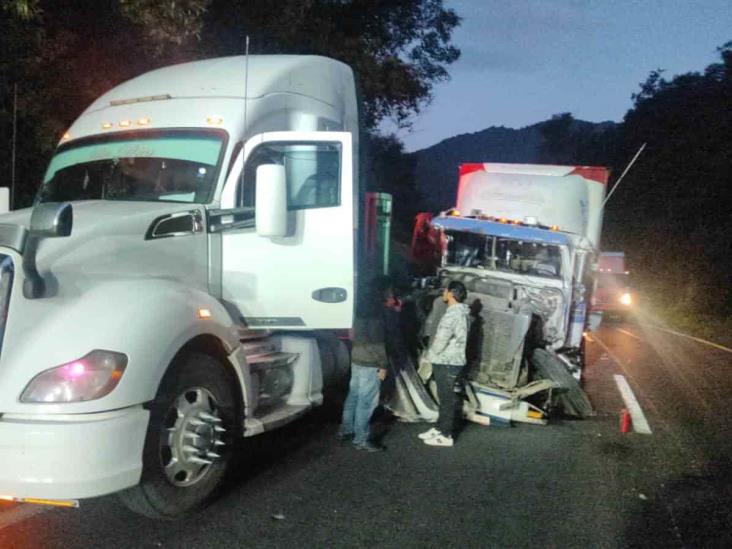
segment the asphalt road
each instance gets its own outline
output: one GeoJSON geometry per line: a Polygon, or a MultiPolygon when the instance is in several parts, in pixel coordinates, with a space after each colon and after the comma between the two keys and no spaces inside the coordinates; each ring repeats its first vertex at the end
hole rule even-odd
{"type": "Polygon", "coordinates": [[[732,443],[727,395],[732,391],[732,352],[640,324],[605,324],[589,341],[585,386],[598,414],[584,421],[557,420],[546,426],[520,425],[508,429],[467,424],[452,449],[426,447],[415,436],[426,427],[380,420],[376,426],[388,451],[370,455],[336,443],[337,406],[326,407],[281,430],[249,441],[221,497],[208,508],[177,522],[156,522],[129,513],[113,496],[84,502],[80,509],[67,510],[15,505],[0,507],[0,548],[147,547],[204,548],[227,547],[669,547],[732,546],[732,487],[729,457],[732,443]],[[614,375],[625,375],[653,434],[619,433],[619,413],[624,406],[614,375]]]}

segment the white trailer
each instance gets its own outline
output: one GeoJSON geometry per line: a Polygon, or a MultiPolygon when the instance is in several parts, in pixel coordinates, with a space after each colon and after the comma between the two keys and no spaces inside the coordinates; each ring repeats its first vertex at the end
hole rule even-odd
{"type": "Polygon", "coordinates": [[[42,500],[60,504],[119,491],[130,508],[150,516],[174,517],[200,506],[213,494],[231,460],[234,440],[276,428],[322,402],[323,377],[349,357],[336,332],[351,329],[354,306],[354,237],[357,226],[358,115],[353,73],[345,64],[317,56],[239,56],[188,63],[152,71],[113,88],[94,102],[68,129],[49,165],[33,208],[0,215],[0,335],[0,497],[19,501],[42,500]]]}

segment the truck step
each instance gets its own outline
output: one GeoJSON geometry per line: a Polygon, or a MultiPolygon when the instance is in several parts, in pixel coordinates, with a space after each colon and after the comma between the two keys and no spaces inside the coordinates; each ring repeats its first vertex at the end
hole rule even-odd
{"type": "Polygon", "coordinates": [[[268,352],[270,353],[253,355],[246,357],[251,370],[263,370],[288,365],[295,361],[299,357],[299,353],[275,352],[268,352]]]}
{"type": "Polygon", "coordinates": [[[249,357],[255,355],[264,355],[280,351],[279,350],[279,346],[277,342],[271,339],[265,339],[261,340],[250,340],[242,342],[240,345],[246,356],[249,357]]]}
{"type": "Polygon", "coordinates": [[[256,330],[248,328],[240,327],[238,331],[239,333],[239,338],[242,342],[246,341],[257,340],[265,339],[271,335],[271,330],[256,330]]]}
{"type": "Polygon", "coordinates": [[[309,405],[284,405],[274,409],[270,409],[263,413],[257,414],[252,418],[247,418],[245,422],[244,437],[251,436],[274,429],[299,417],[312,407],[309,405]]]}

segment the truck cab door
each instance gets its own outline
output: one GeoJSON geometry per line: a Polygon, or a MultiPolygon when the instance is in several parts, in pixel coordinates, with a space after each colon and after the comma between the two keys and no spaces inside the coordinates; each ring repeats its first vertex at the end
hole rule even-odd
{"type": "Polygon", "coordinates": [[[354,234],[355,229],[353,160],[352,135],[346,132],[272,132],[255,136],[246,143],[228,178],[221,195],[221,209],[213,213],[210,229],[222,233],[222,297],[227,306],[232,306],[244,324],[250,328],[302,329],[346,329],[352,326],[354,303],[354,234]],[[287,191],[287,230],[284,236],[271,237],[257,235],[255,206],[257,167],[268,164],[284,165],[287,191]]]}

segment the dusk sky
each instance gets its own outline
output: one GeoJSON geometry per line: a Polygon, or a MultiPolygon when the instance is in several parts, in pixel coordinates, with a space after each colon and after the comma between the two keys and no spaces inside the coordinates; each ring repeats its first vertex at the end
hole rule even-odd
{"type": "Polygon", "coordinates": [[[559,112],[571,112],[575,118],[596,122],[608,120],[619,121],[631,106],[631,95],[655,68],[665,69],[667,78],[690,71],[700,71],[720,58],[715,49],[732,39],[732,0],[446,0],[446,5],[454,9],[464,19],[453,35],[454,44],[462,50],[461,59],[448,68],[452,79],[435,87],[434,102],[416,118],[412,132],[398,131],[408,151],[424,148],[458,134],[474,132],[493,126],[522,127],[544,120],[559,112]]]}

